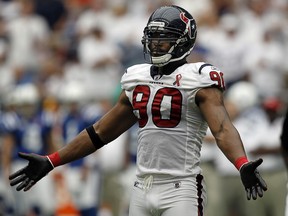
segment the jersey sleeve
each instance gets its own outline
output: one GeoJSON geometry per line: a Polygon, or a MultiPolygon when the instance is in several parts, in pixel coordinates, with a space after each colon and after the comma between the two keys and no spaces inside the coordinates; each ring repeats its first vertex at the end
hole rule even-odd
{"type": "Polygon", "coordinates": [[[224,73],[222,72],[216,67],[210,64],[204,63],[200,63],[196,66],[198,66],[198,73],[199,81],[198,79],[200,86],[198,87],[208,87],[213,86],[218,88],[223,91],[225,90],[225,84],[224,77],[224,73]]]}
{"type": "Polygon", "coordinates": [[[125,73],[122,75],[121,82],[121,88],[124,90],[128,91],[134,88],[136,85],[145,80],[145,74],[149,71],[151,66],[148,64],[139,64],[130,67],[126,69],[125,73]]]}

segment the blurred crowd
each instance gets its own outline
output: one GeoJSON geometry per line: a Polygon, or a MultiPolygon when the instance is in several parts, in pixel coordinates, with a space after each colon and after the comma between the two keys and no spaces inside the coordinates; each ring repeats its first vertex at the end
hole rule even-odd
{"type": "Polygon", "coordinates": [[[188,10],[196,19],[198,34],[194,50],[189,58],[189,62],[203,61],[214,65],[223,71],[226,84],[225,101],[230,116],[239,131],[250,159],[262,157],[264,162],[260,170],[268,184],[268,191],[263,198],[254,202],[247,202],[244,190],[236,170],[216,148],[214,139],[208,130],[203,146],[202,155],[202,167],[208,190],[208,204],[205,216],[247,216],[251,215],[272,216],[284,216],[286,189],[286,171],[280,151],[280,137],[283,118],[288,102],[288,0],[115,0],[0,0],[0,157],[1,161],[0,174],[0,215],[30,216],[34,215],[49,216],[71,215],[80,216],[127,216],[130,194],[130,189],[133,185],[137,146],[137,125],[111,143],[95,153],[83,159],[56,169],[27,193],[20,193],[9,187],[8,176],[12,171],[24,166],[26,162],[17,158],[17,151],[32,152],[44,155],[51,153],[64,145],[83,129],[98,119],[112,107],[121,90],[119,80],[127,67],[144,62],[141,40],[144,28],[152,11],[162,5],[176,4],[188,10]]]}

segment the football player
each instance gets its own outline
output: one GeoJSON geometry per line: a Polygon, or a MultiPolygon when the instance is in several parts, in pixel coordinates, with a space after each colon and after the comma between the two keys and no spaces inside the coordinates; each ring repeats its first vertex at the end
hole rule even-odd
{"type": "Polygon", "coordinates": [[[116,105],[98,121],[81,132],[67,145],[53,154],[42,156],[26,153],[19,153],[19,156],[29,161],[28,165],[10,176],[11,186],[17,185],[16,189],[27,191],[49,172],[56,167],[86,156],[90,154],[115,139],[137,122],[139,126],[138,137],[137,164],[136,178],[133,189],[129,211],[129,216],[146,216],[155,214],[168,216],[183,215],[203,215],[206,198],[205,186],[199,165],[202,140],[209,126],[218,146],[229,160],[239,171],[248,199],[262,197],[267,187],[265,182],[260,175],[256,168],[262,163],[262,158],[250,162],[247,157],[239,134],[231,122],[224,106],[222,93],[225,88],[224,77],[222,71],[212,65],[203,62],[195,63],[187,63],[186,58],[194,48],[197,32],[196,22],[185,9],[172,5],[160,7],[152,13],[144,30],[144,35],[142,41],[145,55],[150,63],[136,65],[128,68],[122,78],[121,82],[123,90],[116,105]]]}

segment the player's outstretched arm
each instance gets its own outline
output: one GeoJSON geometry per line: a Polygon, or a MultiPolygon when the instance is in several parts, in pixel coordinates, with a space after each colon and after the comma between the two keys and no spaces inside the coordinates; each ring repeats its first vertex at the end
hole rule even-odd
{"type": "Polygon", "coordinates": [[[19,157],[27,160],[29,165],[17,171],[9,176],[11,186],[15,186],[18,191],[22,190],[27,191],[41,179],[56,167],[70,162],[86,156],[94,152],[106,144],[114,140],[133,125],[137,120],[133,113],[132,107],[124,92],[122,92],[116,105],[105,115],[97,122],[81,132],[69,143],[59,150],[58,151],[46,156],[37,155],[35,154],[19,153],[19,157]]]}
{"type": "Polygon", "coordinates": [[[205,88],[198,91],[196,97],[196,101],[203,115],[209,126],[212,133],[216,140],[218,146],[228,159],[240,172],[241,179],[245,189],[247,193],[247,199],[250,200],[251,198],[256,199],[263,196],[263,191],[267,191],[267,186],[265,182],[262,178],[256,168],[262,163],[262,159],[257,160],[249,162],[246,155],[240,136],[238,132],[234,126],[231,121],[224,105],[222,92],[219,89],[211,87],[212,88],[205,88]]]}

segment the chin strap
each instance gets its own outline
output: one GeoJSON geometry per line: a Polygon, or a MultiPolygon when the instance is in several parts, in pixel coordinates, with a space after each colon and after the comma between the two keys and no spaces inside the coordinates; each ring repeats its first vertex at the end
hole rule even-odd
{"type": "Polygon", "coordinates": [[[172,57],[172,55],[170,54],[166,54],[158,57],[151,57],[151,61],[153,64],[154,65],[160,67],[161,67],[169,63],[172,57]]]}

